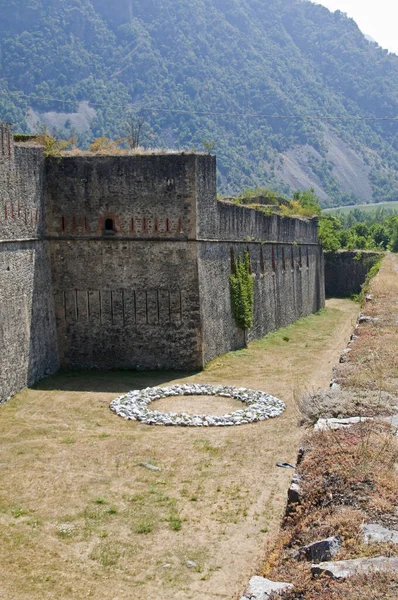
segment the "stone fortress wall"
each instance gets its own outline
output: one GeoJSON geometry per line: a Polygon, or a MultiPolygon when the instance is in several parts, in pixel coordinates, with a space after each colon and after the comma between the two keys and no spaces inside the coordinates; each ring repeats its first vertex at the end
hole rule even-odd
{"type": "Polygon", "coordinates": [[[174,155],[140,156],[66,157],[61,161],[51,159],[47,164],[47,226],[51,242],[51,259],[60,355],[62,364],[68,367],[125,368],[195,368],[201,365],[201,332],[196,237],[196,189],[195,170],[203,157],[174,155]],[[107,219],[112,227],[108,232],[105,228],[107,219]]]}
{"type": "Polygon", "coordinates": [[[59,366],[49,257],[48,243],[45,239],[43,186],[44,164],[42,148],[14,146],[11,125],[0,124],[0,402],[24,387],[57,370],[59,366]]]}
{"type": "Polygon", "coordinates": [[[194,154],[155,154],[107,156],[67,155],[61,159],[43,158],[42,148],[13,143],[10,126],[1,126],[4,153],[0,158],[0,216],[0,400],[62,366],[68,368],[151,368],[198,369],[218,354],[243,346],[243,332],[237,328],[232,315],[229,286],[232,259],[248,249],[255,281],[255,322],[248,339],[253,339],[321,308],[324,304],[323,255],[317,239],[317,220],[284,219],[216,200],[216,162],[213,156],[194,154]]]}

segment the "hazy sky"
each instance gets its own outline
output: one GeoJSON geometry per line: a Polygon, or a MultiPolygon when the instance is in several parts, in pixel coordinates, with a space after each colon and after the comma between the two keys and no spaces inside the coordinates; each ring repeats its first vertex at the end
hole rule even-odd
{"type": "Polygon", "coordinates": [[[355,20],[363,33],[372,37],[380,46],[398,54],[398,37],[397,33],[398,21],[398,4],[397,0],[312,0],[325,6],[331,10],[339,10],[347,14],[355,20]]]}

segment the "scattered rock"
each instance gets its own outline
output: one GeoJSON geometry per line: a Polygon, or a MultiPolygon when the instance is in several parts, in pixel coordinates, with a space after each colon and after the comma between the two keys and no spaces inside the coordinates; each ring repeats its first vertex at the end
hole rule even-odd
{"type": "Polygon", "coordinates": [[[340,357],[339,362],[342,363],[346,363],[348,360],[348,355],[352,350],[351,348],[347,347],[343,352],[341,356],[340,357]]]}
{"type": "Polygon", "coordinates": [[[170,425],[197,427],[222,426],[235,426],[262,421],[280,416],[286,407],[283,402],[265,392],[222,385],[216,386],[205,384],[177,384],[173,386],[158,388],[149,388],[133,391],[112,401],[110,405],[111,410],[125,419],[144,422],[149,425],[170,425]],[[185,413],[164,413],[149,409],[148,405],[155,400],[176,396],[188,396],[191,395],[219,396],[236,399],[247,405],[245,410],[241,409],[225,415],[189,415],[185,413]]]}
{"type": "Polygon", "coordinates": [[[398,531],[388,529],[380,525],[376,524],[366,524],[362,526],[363,537],[366,544],[375,543],[389,543],[398,544],[398,531]]]}
{"type": "Polygon", "coordinates": [[[306,452],[306,448],[303,446],[302,445],[299,449],[296,464],[296,466],[299,466],[302,462],[304,458],[306,452]]]}
{"type": "Polygon", "coordinates": [[[294,588],[292,584],[283,582],[274,582],[262,577],[256,576],[251,578],[247,589],[245,593],[241,598],[241,600],[268,600],[272,592],[273,593],[279,593],[285,590],[294,588]]]}
{"type": "Polygon", "coordinates": [[[344,429],[362,422],[380,420],[390,425],[393,434],[398,434],[398,414],[390,416],[366,417],[361,416],[344,418],[323,418],[318,420],[314,427],[314,431],[322,431],[344,429]]]}
{"type": "Polygon", "coordinates": [[[167,569],[171,568],[173,566],[169,563],[165,563],[167,564],[162,565],[162,568],[167,569]]]}
{"type": "Polygon", "coordinates": [[[332,382],[330,386],[331,391],[335,392],[340,392],[341,390],[341,385],[335,382],[332,382]]]}
{"type": "Polygon", "coordinates": [[[328,561],[335,557],[341,549],[342,543],[342,539],[340,535],[338,535],[321,540],[300,548],[298,552],[299,554],[299,558],[314,562],[319,562],[328,561]]]}
{"type": "Polygon", "coordinates": [[[73,524],[69,523],[62,523],[57,526],[57,531],[60,536],[68,537],[72,536],[75,530],[75,526],[73,524]]]}
{"type": "Polygon", "coordinates": [[[186,567],[191,568],[195,568],[197,567],[197,563],[193,561],[186,561],[185,563],[186,567]]]}
{"type": "Polygon", "coordinates": [[[371,417],[357,417],[341,418],[335,418],[319,419],[314,428],[315,431],[322,431],[342,429],[350,427],[359,423],[374,419],[371,417]]]}
{"type": "Polygon", "coordinates": [[[161,468],[156,466],[149,463],[139,463],[139,467],[140,466],[152,471],[161,471],[161,468]]]}
{"type": "Polygon", "coordinates": [[[368,295],[367,295],[365,299],[366,299],[366,302],[372,302],[374,297],[374,296],[370,294],[368,295]]]}
{"type": "Polygon", "coordinates": [[[342,579],[359,574],[363,574],[379,572],[394,572],[398,571],[398,557],[388,557],[381,556],[373,558],[362,558],[350,560],[331,562],[325,562],[312,565],[311,569],[312,575],[319,575],[323,574],[331,577],[335,579],[342,579]]]}
{"type": "Polygon", "coordinates": [[[291,484],[288,490],[287,513],[291,511],[292,505],[301,504],[302,492],[300,482],[301,477],[297,474],[295,474],[292,479],[291,484]]]}
{"type": "Polygon", "coordinates": [[[378,321],[379,319],[375,317],[368,316],[361,313],[358,320],[359,323],[374,323],[378,321]]]}

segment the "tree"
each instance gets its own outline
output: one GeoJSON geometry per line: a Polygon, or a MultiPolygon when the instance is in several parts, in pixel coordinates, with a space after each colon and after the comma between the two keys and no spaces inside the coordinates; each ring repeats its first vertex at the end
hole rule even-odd
{"type": "Polygon", "coordinates": [[[388,227],[390,234],[390,238],[389,249],[393,252],[398,252],[398,215],[392,215],[387,221],[388,227]]]}
{"type": "Polygon", "coordinates": [[[142,132],[144,126],[146,121],[145,117],[131,114],[126,122],[128,133],[126,140],[128,145],[130,149],[134,150],[140,147],[142,132]]]}
{"type": "Polygon", "coordinates": [[[340,220],[332,215],[324,214],[319,218],[319,239],[322,246],[325,251],[330,251],[335,252],[341,248],[342,242],[342,225],[340,220]]]}
{"type": "Polygon", "coordinates": [[[306,211],[310,212],[314,215],[321,215],[321,210],[319,200],[315,193],[315,191],[312,187],[310,190],[302,191],[298,191],[294,192],[293,197],[293,201],[298,202],[301,207],[306,211]]]}

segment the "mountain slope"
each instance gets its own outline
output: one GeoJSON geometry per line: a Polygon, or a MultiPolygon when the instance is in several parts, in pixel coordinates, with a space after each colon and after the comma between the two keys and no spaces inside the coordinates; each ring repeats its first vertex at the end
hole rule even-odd
{"type": "Polygon", "coordinates": [[[126,136],[126,113],[133,107],[154,107],[145,114],[144,141],[148,146],[202,148],[202,140],[214,141],[219,161],[219,189],[229,193],[260,184],[277,186],[281,191],[313,185],[326,204],[395,200],[398,195],[398,124],[391,121],[366,121],[250,118],[235,115],[258,113],[272,115],[332,115],[362,117],[396,117],[398,113],[398,58],[367,41],[354,22],[338,11],[333,14],[323,7],[299,0],[135,0],[5,0],[0,1],[0,118],[15,122],[24,131],[40,120],[56,125],[63,137],[78,129],[82,146],[97,135],[126,136]],[[28,96],[9,95],[20,90],[28,96]],[[177,109],[185,112],[162,112],[177,109]]]}

